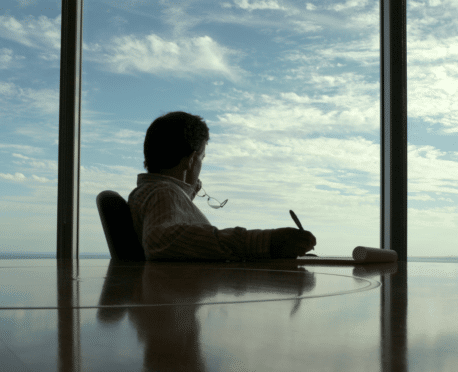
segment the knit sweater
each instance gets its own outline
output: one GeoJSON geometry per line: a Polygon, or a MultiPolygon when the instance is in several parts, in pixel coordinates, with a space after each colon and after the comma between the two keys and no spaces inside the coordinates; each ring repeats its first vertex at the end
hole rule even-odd
{"type": "Polygon", "coordinates": [[[270,258],[270,240],[272,230],[248,230],[242,227],[219,229],[211,224],[205,216],[193,202],[197,192],[196,187],[180,180],[164,175],[149,173],[142,173],[137,176],[137,187],[130,193],[128,201],[136,233],[143,247],[146,259],[151,260],[159,259],[164,260],[243,260],[247,258],[270,258]]]}

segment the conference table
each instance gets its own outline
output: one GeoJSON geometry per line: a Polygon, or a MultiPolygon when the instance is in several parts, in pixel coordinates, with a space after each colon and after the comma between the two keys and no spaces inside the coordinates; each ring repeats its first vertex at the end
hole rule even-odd
{"type": "Polygon", "coordinates": [[[378,264],[359,264],[300,258],[279,260],[250,260],[243,262],[128,262],[103,259],[58,260],[54,259],[0,259],[0,371],[285,371],[458,371],[458,262],[413,261],[378,264]]]}

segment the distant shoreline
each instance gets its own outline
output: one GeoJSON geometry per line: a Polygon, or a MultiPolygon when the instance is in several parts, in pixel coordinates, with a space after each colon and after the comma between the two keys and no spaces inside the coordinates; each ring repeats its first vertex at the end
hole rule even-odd
{"type": "MultiPolygon", "coordinates": [[[[56,259],[56,253],[46,252],[42,253],[32,252],[28,253],[8,252],[0,253],[0,260],[3,259],[56,259]]],[[[408,262],[437,262],[458,263],[458,256],[446,256],[416,257],[414,256],[406,258],[408,262]]],[[[79,255],[79,259],[111,259],[110,253],[83,253],[79,255]]],[[[332,257],[337,257],[335,256],[329,256],[332,257]]]]}
{"type": "MultiPolygon", "coordinates": [[[[6,252],[4,253],[0,253],[0,259],[56,259],[56,253],[47,252],[41,253],[37,253],[33,252],[29,253],[6,252]]],[[[109,259],[111,258],[110,254],[98,253],[83,253],[79,255],[79,259],[109,259]]]]}

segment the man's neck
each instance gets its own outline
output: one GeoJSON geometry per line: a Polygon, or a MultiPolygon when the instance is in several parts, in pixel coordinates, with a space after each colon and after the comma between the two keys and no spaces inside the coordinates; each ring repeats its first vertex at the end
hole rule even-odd
{"type": "Polygon", "coordinates": [[[182,171],[175,169],[169,169],[171,170],[167,170],[163,171],[160,173],[159,174],[175,178],[176,179],[183,182],[186,182],[186,171],[182,171]]]}

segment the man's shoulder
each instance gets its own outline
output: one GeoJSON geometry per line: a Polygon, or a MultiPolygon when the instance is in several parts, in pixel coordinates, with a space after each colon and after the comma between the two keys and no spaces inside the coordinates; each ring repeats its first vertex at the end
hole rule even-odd
{"type": "Polygon", "coordinates": [[[150,182],[142,184],[133,189],[129,195],[128,199],[128,203],[131,204],[142,202],[144,202],[154,197],[158,197],[160,199],[172,198],[176,198],[180,194],[178,190],[171,183],[164,181],[157,181],[159,182],[150,183],[150,182]]]}

